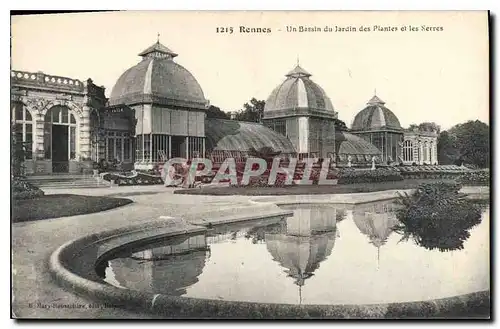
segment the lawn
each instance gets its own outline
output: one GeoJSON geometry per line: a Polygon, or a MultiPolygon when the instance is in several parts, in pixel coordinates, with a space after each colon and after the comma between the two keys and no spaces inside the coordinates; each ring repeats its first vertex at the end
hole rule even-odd
{"type": "MultiPolygon", "coordinates": [[[[336,194],[359,193],[399,189],[413,189],[424,183],[434,183],[439,180],[434,179],[415,179],[413,180],[408,180],[373,183],[363,183],[340,185],[307,185],[309,186],[300,185],[285,187],[216,187],[203,189],[188,189],[178,190],[173,193],[178,194],[213,195],[225,196],[223,195],[247,195],[252,196],[275,195],[295,195],[318,194],[336,194]]],[[[454,180],[440,180],[446,182],[454,182],[454,180]]]]}
{"type": "Polygon", "coordinates": [[[78,215],[93,213],[111,209],[131,203],[131,199],[97,196],[90,196],[66,194],[54,194],[32,199],[17,200],[13,200],[12,205],[12,222],[19,222],[30,221],[78,215]]]}

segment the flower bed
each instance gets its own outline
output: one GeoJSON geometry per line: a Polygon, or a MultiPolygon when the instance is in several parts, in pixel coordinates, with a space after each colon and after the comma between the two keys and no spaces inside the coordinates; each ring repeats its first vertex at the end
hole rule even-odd
{"type": "Polygon", "coordinates": [[[14,199],[32,199],[44,196],[45,193],[39,188],[31,184],[25,180],[17,177],[12,178],[12,194],[14,199]]]}
{"type": "Polygon", "coordinates": [[[114,173],[102,173],[101,178],[107,181],[112,182],[120,186],[143,185],[154,185],[163,184],[163,180],[160,176],[145,174],[147,173],[142,173],[135,171],[130,172],[114,173]]]}

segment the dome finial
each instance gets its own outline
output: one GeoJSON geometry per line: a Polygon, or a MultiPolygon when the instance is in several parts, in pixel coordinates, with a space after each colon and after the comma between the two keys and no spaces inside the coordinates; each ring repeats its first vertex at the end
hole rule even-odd
{"type": "Polygon", "coordinates": [[[367,104],[370,105],[383,105],[386,103],[380,99],[376,94],[376,88],[375,90],[375,95],[369,100],[367,104]]]}
{"type": "Polygon", "coordinates": [[[157,58],[161,59],[163,58],[168,59],[172,59],[178,55],[168,48],[161,44],[159,40],[160,36],[160,33],[157,33],[157,42],[140,53],[138,55],[144,58],[157,58]]]}
{"type": "Polygon", "coordinates": [[[376,87],[374,90],[374,96],[377,96],[376,87]]]}
{"type": "Polygon", "coordinates": [[[301,65],[300,64],[299,54],[298,56],[297,54],[297,66],[301,65]]]}
{"type": "Polygon", "coordinates": [[[299,64],[299,58],[297,55],[297,63],[295,68],[286,74],[287,77],[296,77],[294,78],[301,77],[305,77],[307,78],[311,76],[311,74],[303,69],[299,64]]]}

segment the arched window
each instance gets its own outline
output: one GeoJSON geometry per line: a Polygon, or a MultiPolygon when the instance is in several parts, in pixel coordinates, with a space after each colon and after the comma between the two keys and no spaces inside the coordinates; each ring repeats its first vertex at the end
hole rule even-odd
{"type": "Polygon", "coordinates": [[[22,142],[24,145],[25,155],[25,159],[33,159],[33,130],[34,122],[31,114],[25,107],[23,103],[19,102],[12,102],[12,116],[14,124],[14,131],[16,142],[22,142]]]}
{"type": "Polygon", "coordinates": [[[405,162],[409,162],[413,161],[413,144],[411,140],[405,140],[403,146],[403,159],[405,162]]]}
{"type": "Polygon", "coordinates": [[[52,159],[53,151],[53,139],[57,139],[61,138],[66,139],[63,143],[56,143],[60,146],[64,146],[67,145],[68,149],[68,159],[76,159],[76,149],[77,143],[76,139],[77,133],[77,126],[75,117],[67,107],[57,105],[48,110],[45,116],[44,133],[44,143],[45,159],[52,159]],[[57,126],[57,134],[54,133],[54,126],[57,126]]]}

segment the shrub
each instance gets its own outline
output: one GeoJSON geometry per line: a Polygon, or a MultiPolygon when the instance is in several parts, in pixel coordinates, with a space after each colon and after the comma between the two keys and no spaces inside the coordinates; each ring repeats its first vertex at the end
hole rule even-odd
{"type": "Polygon", "coordinates": [[[32,199],[44,196],[44,192],[39,188],[31,184],[25,180],[17,177],[12,178],[12,194],[14,199],[32,199]]]}
{"type": "Polygon", "coordinates": [[[399,196],[398,203],[402,206],[395,212],[400,223],[393,229],[404,236],[400,239],[404,241],[412,238],[417,245],[431,250],[436,248],[443,251],[463,249],[463,245],[470,235],[469,230],[481,222],[481,208],[466,198],[464,194],[460,193],[461,185],[456,183],[441,183],[421,184],[412,195],[404,194],[399,196]]]}
{"type": "Polygon", "coordinates": [[[357,170],[350,168],[345,168],[338,171],[338,184],[344,184],[367,183],[373,183],[395,181],[399,181],[403,180],[403,178],[400,173],[401,172],[391,169],[381,169],[381,168],[373,170],[357,170]]]}

